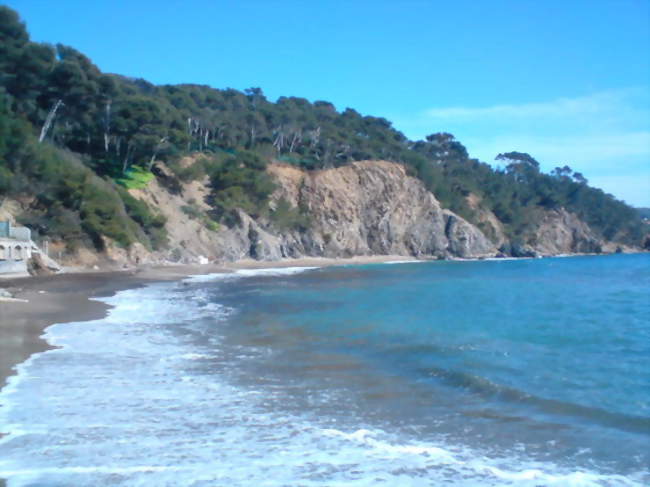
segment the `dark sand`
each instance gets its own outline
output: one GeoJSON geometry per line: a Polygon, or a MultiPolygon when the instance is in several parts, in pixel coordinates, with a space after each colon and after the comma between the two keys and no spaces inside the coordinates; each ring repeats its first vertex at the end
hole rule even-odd
{"type": "Polygon", "coordinates": [[[14,297],[28,302],[14,302],[0,301],[0,388],[5,386],[7,378],[15,373],[14,366],[23,362],[31,355],[46,350],[50,346],[40,337],[50,324],[92,320],[104,317],[109,305],[88,298],[110,296],[118,291],[142,286],[150,282],[170,280],[177,280],[192,274],[224,271],[224,269],[211,266],[201,266],[200,270],[192,266],[175,266],[170,267],[123,272],[70,273],[43,277],[31,277],[8,280],[0,280],[0,286],[10,291],[14,297]]]}
{"type": "MultiPolygon", "coordinates": [[[[190,275],[227,272],[242,268],[299,267],[322,267],[336,265],[376,263],[413,258],[398,256],[369,256],[344,259],[307,258],[271,262],[243,261],[226,266],[206,265],[194,266],[188,265],[142,268],[136,271],[71,273],[40,277],[30,277],[6,280],[0,279],[0,287],[9,290],[14,297],[28,302],[16,302],[0,300],[0,390],[5,386],[8,378],[15,374],[15,366],[25,361],[33,354],[52,348],[42,337],[45,328],[55,323],[86,321],[103,318],[110,306],[88,298],[111,296],[121,290],[136,288],[154,282],[179,280],[190,275]]],[[[5,487],[5,480],[0,478],[0,487],[5,487]]],[[[0,430],[0,439],[4,433],[0,430]]]]}
{"type": "MultiPolygon", "coordinates": [[[[135,272],[109,272],[61,274],[44,277],[31,277],[7,280],[0,280],[0,287],[9,290],[14,297],[28,302],[20,302],[0,301],[0,389],[5,386],[8,378],[15,373],[14,367],[28,359],[32,354],[44,351],[51,347],[41,336],[46,328],[52,324],[79,321],[88,321],[104,317],[109,306],[101,302],[92,300],[88,298],[110,296],[121,290],[139,287],[151,282],[170,280],[177,280],[192,274],[224,271],[224,269],[211,266],[203,266],[199,269],[191,266],[176,266],[157,269],[142,269],[135,272]]],[[[6,481],[0,478],[0,487],[6,487],[6,481]]],[[[0,430],[0,438],[4,435],[0,430]]]]}
{"type": "Polygon", "coordinates": [[[209,265],[187,265],[141,268],[135,271],[70,273],[41,277],[31,277],[7,280],[0,279],[0,287],[9,290],[15,298],[23,299],[29,302],[7,302],[0,299],[0,390],[6,383],[7,378],[15,373],[15,365],[22,363],[33,354],[47,350],[49,346],[41,337],[45,329],[52,324],[100,319],[105,316],[108,305],[88,298],[110,296],[118,291],[142,286],[148,283],[181,279],[190,275],[224,272],[231,272],[236,269],[302,266],[322,267],[336,265],[377,263],[395,260],[414,259],[402,256],[362,256],[345,259],[307,258],[267,262],[245,260],[225,266],[209,265]]]}

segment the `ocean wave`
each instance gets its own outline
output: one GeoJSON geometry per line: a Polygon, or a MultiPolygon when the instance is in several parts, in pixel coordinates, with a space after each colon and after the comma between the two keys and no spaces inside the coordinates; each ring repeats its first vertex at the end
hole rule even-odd
{"type": "Polygon", "coordinates": [[[647,433],[650,429],[650,418],[605,410],[601,408],[586,406],[569,402],[545,398],[511,387],[496,383],[486,378],[460,371],[429,367],[418,371],[423,375],[433,378],[456,388],[466,388],[487,397],[494,397],[511,402],[524,403],[529,405],[544,413],[560,416],[569,416],[581,418],[600,425],[637,433],[647,433]]]}
{"type": "Polygon", "coordinates": [[[318,269],[318,267],[300,267],[296,266],[294,267],[260,268],[261,269],[240,269],[232,272],[203,274],[188,277],[183,281],[189,283],[199,283],[215,281],[225,281],[243,277],[266,276],[287,276],[311,270],[318,269]]]}
{"type": "Polygon", "coordinates": [[[376,454],[383,457],[388,461],[398,456],[417,456],[425,458],[430,471],[450,467],[459,485],[478,485],[474,481],[480,481],[480,485],[503,485],[504,480],[508,485],[529,486],[551,486],[584,487],[622,486],[637,487],[643,485],[643,472],[638,473],[638,480],[618,475],[607,475],[586,471],[578,471],[558,472],[557,466],[538,463],[527,464],[519,459],[490,459],[480,456],[468,449],[457,449],[456,453],[443,447],[424,444],[399,444],[378,438],[386,433],[362,429],[349,433],[333,429],[324,429],[322,434],[343,439],[369,448],[376,454]]]}
{"type": "Polygon", "coordinates": [[[305,272],[311,270],[317,269],[320,267],[308,266],[303,267],[282,267],[274,268],[252,269],[242,269],[235,271],[236,274],[244,277],[272,275],[272,276],[291,275],[300,273],[305,272]]]}
{"type": "MultiPolygon", "coordinates": [[[[255,354],[243,354],[238,345],[229,346],[219,339],[221,324],[232,310],[210,300],[210,295],[199,287],[165,283],[119,293],[103,300],[114,306],[103,320],[55,325],[47,329],[45,339],[61,348],[36,354],[17,368],[18,373],[0,393],[0,429],[10,434],[0,440],[0,478],[9,477],[9,487],[36,485],[114,486],[211,485],[247,486],[254,485],[354,486],[377,485],[403,486],[444,485],[476,486],[480,485],[639,486],[649,477],[604,475],[588,471],[565,471],[552,464],[533,463],[514,458],[488,459],[478,451],[444,442],[421,442],[365,425],[351,413],[340,417],[361,427],[347,429],[332,418],[327,428],[319,415],[285,408],[281,388],[255,384],[243,386],[232,380],[241,362],[225,360],[226,355],[255,361],[255,354]],[[205,334],[216,340],[196,340],[197,335],[205,334]],[[219,358],[217,371],[211,363],[219,358]]],[[[283,273],[301,272],[291,268],[283,273]]]]}

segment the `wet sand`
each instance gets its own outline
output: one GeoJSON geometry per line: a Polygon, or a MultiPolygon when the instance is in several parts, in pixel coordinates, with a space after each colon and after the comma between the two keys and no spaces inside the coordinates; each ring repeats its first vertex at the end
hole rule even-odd
{"type": "MultiPolygon", "coordinates": [[[[0,287],[7,289],[18,301],[0,301],[0,389],[4,386],[8,377],[14,374],[15,365],[23,362],[31,355],[48,349],[49,345],[41,337],[45,329],[52,324],[79,321],[88,321],[104,317],[109,305],[88,298],[110,296],[118,291],[142,286],[149,282],[172,280],[177,280],[197,272],[196,267],[183,266],[124,272],[103,272],[62,274],[42,277],[31,277],[6,280],[0,280],[0,287]]],[[[224,271],[223,267],[202,266],[201,270],[205,272],[215,272],[224,271]]]]}
{"type": "Polygon", "coordinates": [[[396,260],[413,260],[402,256],[368,256],[345,259],[306,258],[267,262],[247,260],[221,265],[188,265],[142,268],[135,270],[115,272],[88,272],[63,274],[41,277],[31,277],[7,280],[0,280],[0,287],[9,290],[13,296],[22,301],[5,301],[0,299],[0,390],[6,383],[7,378],[15,373],[14,367],[34,354],[48,349],[49,345],[40,337],[50,324],[100,319],[105,316],[109,305],[88,298],[110,296],[121,290],[143,286],[148,283],[181,279],[190,275],[226,272],[242,269],[286,267],[318,267],[386,262],[396,260]]]}
{"type": "MultiPolygon", "coordinates": [[[[15,374],[15,366],[27,360],[31,355],[52,348],[41,336],[46,328],[52,324],[100,319],[106,315],[109,305],[89,298],[111,296],[121,290],[136,288],[155,282],[180,280],[191,275],[232,272],[239,269],[290,267],[320,267],[340,265],[354,265],[395,261],[414,260],[413,258],[401,256],[369,256],[343,259],[308,258],[266,262],[247,260],[221,265],[186,265],[155,267],[144,267],[134,270],[114,272],[83,272],[12,279],[0,279],[0,287],[9,291],[16,300],[0,300],[0,390],[5,386],[9,377],[15,374]]],[[[5,487],[5,480],[0,478],[0,487],[5,487]]]]}

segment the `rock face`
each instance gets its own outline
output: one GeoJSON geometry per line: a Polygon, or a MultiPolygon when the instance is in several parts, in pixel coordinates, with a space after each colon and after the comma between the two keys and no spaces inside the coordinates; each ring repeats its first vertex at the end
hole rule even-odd
{"type": "Polygon", "coordinates": [[[344,167],[307,173],[291,166],[275,165],[269,168],[279,186],[272,198],[276,201],[284,199],[294,208],[301,208],[309,215],[311,223],[309,229],[303,233],[289,232],[278,237],[281,257],[313,256],[344,257],[363,255],[398,255],[452,257],[484,257],[496,254],[495,246],[478,229],[450,211],[442,209],[433,195],[415,178],[408,176],[402,166],[385,161],[362,161],[344,167]]]}
{"type": "Polygon", "coordinates": [[[475,194],[471,193],[466,198],[468,205],[474,213],[476,222],[489,240],[494,243],[498,249],[508,242],[503,223],[499,220],[493,212],[487,208],[481,205],[481,198],[475,194]]]}
{"type": "Polygon", "coordinates": [[[279,228],[277,223],[265,218],[254,219],[242,211],[238,213],[240,224],[234,227],[207,228],[205,221],[210,209],[205,200],[209,193],[208,181],[196,181],[171,188],[164,184],[165,164],[158,164],[159,177],[143,189],[130,191],[133,196],[144,201],[166,217],[169,238],[167,250],[152,253],[137,243],[127,250],[105,241],[105,260],[118,265],[153,262],[175,262],[194,263],[248,259],[271,261],[287,258],[314,257],[345,257],[379,255],[396,255],[437,258],[481,258],[499,255],[498,246],[515,256],[530,256],[617,251],[616,246],[605,245],[584,222],[564,209],[541,212],[532,230],[518,243],[509,242],[502,224],[493,213],[481,206],[479,197],[468,195],[468,201],[489,238],[478,228],[454,213],[441,207],[434,195],[427,190],[419,180],[408,175],[401,165],[384,161],[361,161],[334,169],[306,171],[285,164],[271,164],[268,169],[278,186],[269,203],[273,210],[281,204],[307,216],[309,223],[303,230],[279,228]]]}
{"type": "MultiPolygon", "coordinates": [[[[129,190],[133,196],[147,203],[150,207],[163,214],[167,219],[166,226],[169,238],[169,251],[156,258],[139,255],[141,262],[149,260],[161,260],[180,261],[190,263],[198,262],[203,257],[215,259],[220,256],[216,248],[220,232],[215,232],[208,229],[198,220],[189,216],[184,210],[191,200],[201,211],[208,208],[204,201],[208,191],[205,185],[195,182],[182,186],[178,192],[170,190],[162,185],[159,178],[150,182],[145,189],[129,190]]],[[[162,164],[158,166],[159,171],[167,171],[162,164]]]]}
{"type": "Polygon", "coordinates": [[[306,256],[323,257],[345,257],[375,255],[396,255],[445,258],[454,257],[470,258],[494,256],[497,252],[495,246],[474,226],[448,210],[443,210],[433,195],[425,189],[420,181],[407,175],[402,166],[384,161],[363,161],[340,168],[310,172],[286,165],[271,165],[269,170],[278,185],[270,200],[273,209],[282,198],[294,209],[300,208],[308,215],[310,223],[307,230],[280,230],[269,220],[255,220],[245,213],[239,212],[240,225],[215,232],[207,230],[199,221],[191,219],[181,211],[190,196],[199,205],[200,188],[183,186],[178,194],[172,194],[154,180],[145,190],[132,191],[133,195],[147,202],[168,218],[170,251],[158,256],[158,260],[196,262],[201,256],[217,260],[232,261],[249,258],[268,261],[306,256]]]}
{"type": "Polygon", "coordinates": [[[589,226],[575,215],[563,209],[545,211],[541,217],[538,224],[529,240],[529,246],[538,254],[542,256],[575,253],[599,253],[605,250],[604,243],[593,231],[589,226]]]}
{"type": "MultiPolygon", "coordinates": [[[[271,210],[287,205],[296,214],[305,216],[309,223],[300,230],[265,218],[254,219],[242,211],[238,213],[240,224],[234,227],[217,226],[209,217],[211,207],[205,201],[210,192],[208,180],[179,183],[162,162],[156,165],[157,177],[144,188],[130,191],[133,196],[145,202],[167,218],[168,244],[165,251],[152,252],[137,242],[126,250],[105,237],[103,254],[92,249],[81,248],[66,264],[88,267],[170,262],[197,263],[251,259],[270,261],[286,258],[315,257],[345,257],[379,255],[395,255],[436,258],[482,258],[504,254],[527,257],[575,253],[594,253],[635,250],[610,242],[603,242],[586,223],[564,209],[539,211],[529,231],[512,242],[508,240],[506,228],[490,210],[482,206],[479,196],[471,194],[466,198],[480,229],[442,206],[419,180],[408,175],[402,165],[384,161],[361,161],[334,169],[307,171],[284,164],[271,164],[268,169],[278,186],[270,201],[271,210]]],[[[0,210],[10,216],[20,212],[20,205],[5,201],[0,210]]],[[[53,242],[50,251],[61,254],[53,242]]],[[[49,263],[40,262],[37,267],[46,269],[49,263]]]]}

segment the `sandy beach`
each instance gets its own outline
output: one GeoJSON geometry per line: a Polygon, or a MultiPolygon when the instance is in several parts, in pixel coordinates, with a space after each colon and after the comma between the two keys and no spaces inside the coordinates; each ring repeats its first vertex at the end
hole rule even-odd
{"type": "MultiPolygon", "coordinates": [[[[409,256],[388,255],[384,256],[360,256],[340,259],[314,258],[288,259],[277,261],[242,260],[232,263],[196,265],[144,266],[138,268],[120,271],[69,272],[46,276],[37,276],[9,279],[0,279],[0,288],[7,290],[13,297],[9,299],[0,297],[0,390],[6,385],[8,378],[15,374],[15,366],[25,361],[33,354],[45,351],[52,347],[41,337],[46,328],[52,324],[100,319],[105,316],[110,306],[90,298],[111,296],[122,290],[137,288],[150,283],[180,280],[192,275],[234,272],[241,269],[255,269],[297,267],[318,267],[368,264],[417,260],[409,256]]],[[[5,487],[6,481],[0,477],[0,487],[5,487]]]]}
{"type": "Polygon", "coordinates": [[[110,296],[121,290],[142,286],[148,283],[181,279],[190,275],[229,272],[241,269],[288,267],[318,267],[386,262],[414,259],[402,256],[368,256],[343,259],[308,258],[266,262],[246,260],[220,265],[186,265],[155,267],[144,267],[127,271],[66,273],[42,277],[30,277],[0,281],[0,287],[9,290],[17,301],[0,301],[0,388],[4,386],[8,377],[14,374],[14,366],[23,362],[31,355],[46,350],[49,345],[40,337],[50,324],[99,319],[104,317],[109,305],[89,298],[110,296]]]}
{"type": "MultiPolygon", "coordinates": [[[[14,301],[0,301],[0,387],[4,386],[8,377],[14,373],[13,367],[24,361],[32,354],[46,350],[49,345],[40,337],[50,324],[57,323],[98,319],[104,316],[108,308],[106,304],[88,298],[109,296],[120,290],[142,286],[148,282],[178,279],[192,273],[190,268],[180,267],[149,269],[138,271],[116,272],[71,273],[40,277],[31,277],[0,281],[0,287],[8,290],[18,300],[14,301]]],[[[216,272],[220,269],[213,268],[211,272],[216,272]]]]}
{"type": "MultiPolygon", "coordinates": [[[[9,291],[15,299],[7,300],[0,298],[0,389],[5,386],[9,377],[15,374],[15,366],[25,361],[33,354],[45,351],[51,346],[41,337],[46,328],[52,324],[100,319],[106,315],[109,305],[90,298],[110,296],[121,290],[131,289],[155,282],[180,280],[191,275],[234,272],[239,269],[253,269],[287,267],[320,267],[340,265],[353,265],[413,260],[410,256],[363,256],[345,259],[306,258],[267,262],[244,260],[229,264],[184,265],[145,267],[123,271],[87,272],[75,272],[44,276],[0,280],[0,287],[9,291]]],[[[5,481],[0,478],[0,487],[5,487],[5,481]]]]}
{"type": "MultiPolygon", "coordinates": [[[[559,398],[565,389],[560,374],[542,375],[551,366],[543,357],[559,353],[561,374],[572,374],[575,352],[601,357],[601,345],[581,347],[584,330],[603,314],[601,323],[616,322],[599,304],[612,288],[628,283],[626,269],[605,289],[598,280],[584,292],[569,293],[581,276],[606,276],[625,265],[634,270],[647,268],[647,256],[621,256],[491,262],[382,265],[385,261],[404,262],[410,259],[395,256],[367,259],[309,259],[217,265],[145,268],[124,272],[66,275],[11,281],[12,294],[29,302],[11,303],[11,313],[21,322],[10,327],[7,303],[0,303],[5,328],[1,338],[10,337],[19,345],[3,344],[6,349],[25,351],[4,366],[10,375],[15,364],[48,345],[37,338],[49,321],[100,320],[56,326],[48,340],[64,349],[45,353],[11,379],[4,395],[3,426],[12,436],[0,443],[0,475],[11,485],[49,484],[74,485],[186,485],[200,479],[215,484],[249,485],[269,477],[288,484],[316,463],[330,468],[335,481],[385,478],[389,485],[408,475],[416,486],[425,474],[435,485],[467,480],[482,485],[535,481],[542,486],[592,477],[603,484],[629,477],[629,485],[646,485],[643,420],[636,417],[634,406],[616,400],[604,423],[599,409],[579,405],[569,393],[562,409],[533,393],[549,381],[559,398]],[[580,456],[585,444],[593,448],[595,461],[617,462],[615,474],[580,456]],[[87,298],[119,291],[112,310],[87,298]],[[220,274],[242,269],[283,267],[290,269],[241,273],[242,278],[220,274]],[[523,362],[540,368],[523,379],[518,365],[523,362]],[[565,311],[579,305],[584,322],[553,307],[565,311]],[[610,452],[611,435],[620,440],[622,453],[610,452]],[[346,478],[351,460],[359,468],[354,479],[346,478]],[[592,303],[584,303],[586,291],[599,293],[592,303]],[[506,391],[493,377],[517,386],[506,391]],[[193,274],[209,276],[183,282],[182,277],[193,274]],[[514,437],[520,438],[525,451],[511,445],[514,437]],[[338,267],[301,273],[305,267],[338,267]],[[555,338],[547,343],[549,326],[555,326],[555,338]],[[551,440],[564,449],[545,450],[551,440]],[[577,452],[566,464],[564,451],[577,452]],[[498,447],[495,458],[482,453],[498,447]],[[533,307],[533,313],[517,305],[522,302],[533,307]],[[549,292],[535,293],[544,284],[549,292]]],[[[619,382],[611,382],[611,394],[638,394],[645,373],[632,356],[632,366],[605,372],[621,374],[619,382]],[[620,388],[630,369],[639,372],[629,387],[620,388]]],[[[621,323],[647,325],[629,312],[627,301],[611,300],[621,323]]]]}

